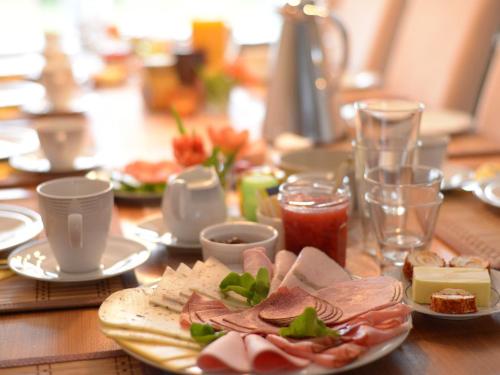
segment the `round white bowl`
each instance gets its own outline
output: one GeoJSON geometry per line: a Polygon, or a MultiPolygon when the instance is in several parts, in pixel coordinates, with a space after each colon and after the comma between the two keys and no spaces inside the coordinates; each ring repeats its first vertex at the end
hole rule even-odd
{"type": "Polygon", "coordinates": [[[228,222],[212,225],[202,230],[200,234],[200,240],[202,248],[202,255],[205,260],[211,257],[216,258],[227,265],[242,265],[242,254],[244,250],[256,247],[263,247],[266,251],[268,257],[273,260],[278,237],[278,231],[271,226],[253,222],[240,221],[228,222]],[[248,243],[242,244],[226,244],[213,241],[215,239],[220,240],[230,238],[235,236],[248,243]]]}

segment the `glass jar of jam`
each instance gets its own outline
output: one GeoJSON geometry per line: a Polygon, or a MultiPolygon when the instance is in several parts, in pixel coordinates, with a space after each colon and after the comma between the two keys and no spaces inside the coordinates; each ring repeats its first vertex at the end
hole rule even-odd
{"type": "Polygon", "coordinates": [[[323,251],[341,265],[345,267],[347,239],[348,232],[347,228],[348,214],[350,199],[349,189],[343,183],[337,188],[334,182],[324,179],[299,179],[299,180],[281,185],[278,198],[282,209],[282,218],[285,235],[286,249],[298,254],[305,246],[313,246],[323,251]]]}

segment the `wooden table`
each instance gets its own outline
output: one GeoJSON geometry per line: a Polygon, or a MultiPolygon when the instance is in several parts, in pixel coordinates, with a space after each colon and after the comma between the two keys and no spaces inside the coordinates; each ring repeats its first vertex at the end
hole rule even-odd
{"type": "MultiPolygon", "coordinates": [[[[351,373],[356,374],[469,374],[500,374],[500,315],[467,321],[444,321],[413,313],[414,327],[405,343],[391,354],[376,362],[351,373]]],[[[25,358],[39,358],[41,362],[53,357],[78,358],[97,351],[104,357],[119,350],[118,346],[100,333],[98,320],[95,308],[44,312],[0,315],[0,363],[7,361],[20,365],[25,358]]],[[[171,156],[170,137],[175,131],[172,121],[162,114],[144,115],[137,89],[106,90],[96,94],[94,106],[91,112],[92,130],[97,147],[111,164],[119,164],[132,158],[142,157],[157,158],[171,156]]],[[[153,281],[159,277],[166,265],[178,262],[182,258],[162,250],[155,252],[152,258],[143,266],[136,270],[136,276],[140,283],[153,281]]],[[[159,212],[158,208],[122,206],[118,208],[124,234],[129,233],[134,225],[145,217],[159,212]]],[[[500,154],[478,157],[456,158],[457,162],[474,166],[486,161],[500,161],[500,154]]],[[[189,126],[202,127],[208,122],[224,123],[223,116],[200,116],[186,121],[189,126]]],[[[453,255],[453,250],[435,239],[433,249],[447,258],[453,255]]],[[[255,133],[261,132],[258,124],[246,124],[255,133]]],[[[194,257],[187,257],[186,261],[193,261],[194,257]]]]}

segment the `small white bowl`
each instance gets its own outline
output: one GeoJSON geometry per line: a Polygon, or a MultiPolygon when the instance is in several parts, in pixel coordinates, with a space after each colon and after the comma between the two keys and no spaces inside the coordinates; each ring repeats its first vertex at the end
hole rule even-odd
{"type": "Polygon", "coordinates": [[[200,240],[202,248],[202,255],[205,260],[211,256],[216,258],[227,265],[242,265],[242,254],[245,249],[256,247],[264,247],[268,257],[273,260],[278,237],[278,231],[270,226],[258,223],[245,221],[237,221],[235,222],[228,222],[212,225],[202,230],[200,234],[200,240]],[[232,237],[237,237],[246,242],[243,244],[227,244],[214,241],[215,240],[224,240],[232,237]]]}

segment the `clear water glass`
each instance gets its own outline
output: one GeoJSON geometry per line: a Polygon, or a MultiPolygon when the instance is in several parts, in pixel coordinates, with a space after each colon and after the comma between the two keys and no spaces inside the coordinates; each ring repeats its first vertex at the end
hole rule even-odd
{"type": "Polygon", "coordinates": [[[423,166],[407,166],[395,171],[388,170],[379,167],[367,171],[365,175],[365,182],[367,190],[365,194],[365,200],[369,209],[370,219],[382,256],[387,262],[399,266],[403,264],[408,251],[427,249],[431,241],[443,196],[440,192],[440,187],[443,176],[441,171],[437,169],[423,166]]]}
{"type": "Polygon", "coordinates": [[[357,207],[361,223],[361,235],[363,249],[370,254],[377,258],[381,258],[370,220],[370,212],[364,197],[367,191],[364,179],[365,172],[376,167],[381,166],[388,170],[398,171],[402,166],[410,166],[415,163],[417,152],[417,147],[402,148],[402,147],[387,148],[375,147],[367,147],[353,140],[352,144],[355,162],[355,185],[357,202],[357,207]]]}
{"type": "Polygon", "coordinates": [[[403,149],[414,148],[418,142],[421,117],[425,106],[419,102],[400,100],[381,100],[375,99],[355,102],[356,114],[355,126],[356,128],[356,143],[372,148],[386,148],[390,149],[397,148],[403,149]]]}

